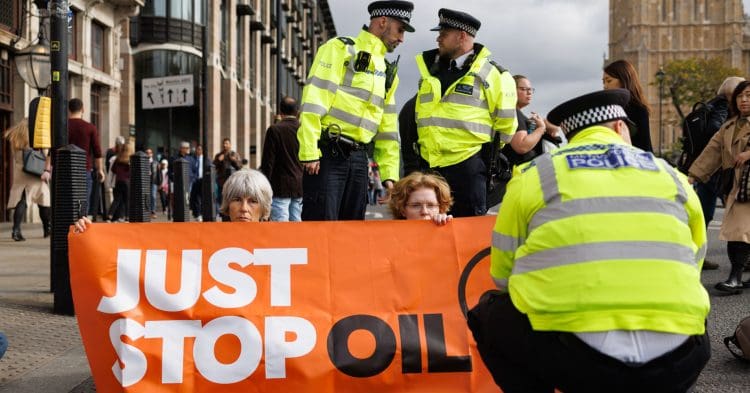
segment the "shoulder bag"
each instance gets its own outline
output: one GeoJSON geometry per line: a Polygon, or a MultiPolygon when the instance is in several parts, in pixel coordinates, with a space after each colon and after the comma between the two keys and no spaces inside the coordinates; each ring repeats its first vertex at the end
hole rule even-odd
{"type": "Polygon", "coordinates": [[[23,151],[23,171],[31,175],[41,176],[45,170],[45,161],[46,161],[44,153],[41,151],[29,148],[23,151]]]}

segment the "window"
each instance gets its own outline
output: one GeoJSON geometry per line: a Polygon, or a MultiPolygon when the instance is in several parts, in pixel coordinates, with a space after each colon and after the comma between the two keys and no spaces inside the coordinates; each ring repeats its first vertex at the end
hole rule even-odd
{"type": "Polygon", "coordinates": [[[101,128],[101,101],[102,89],[101,85],[93,84],[91,85],[90,108],[89,110],[90,114],[90,122],[100,130],[101,128]]]}
{"type": "Polygon", "coordinates": [[[190,21],[192,21],[192,6],[190,2],[185,2],[181,0],[172,0],[169,2],[170,6],[170,18],[175,19],[180,19],[190,21]]]}
{"type": "Polygon", "coordinates": [[[0,25],[4,26],[10,30],[15,30],[17,18],[17,7],[20,2],[16,0],[0,0],[0,25]]]}
{"type": "Polygon", "coordinates": [[[105,43],[104,39],[105,35],[105,27],[97,22],[92,22],[92,67],[101,70],[103,70],[105,66],[105,43]]]}
{"type": "Polygon", "coordinates": [[[0,108],[12,110],[13,96],[13,92],[12,85],[13,81],[12,74],[11,64],[10,60],[4,60],[0,59],[0,108]]]}
{"type": "Polygon", "coordinates": [[[237,79],[241,81],[243,79],[244,65],[244,58],[243,54],[244,48],[244,32],[242,27],[243,25],[243,19],[238,17],[236,19],[236,27],[235,34],[236,32],[235,47],[235,64],[237,75],[237,79]]]}
{"type": "Polygon", "coordinates": [[[151,16],[166,17],[167,13],[167,0],[146,0],[143,8],[140,15],[143,16],[151,16]]]}
{"type": "Polygon", "coordinates": [[[203,8],[204,0],[194,0],[193,7],[194,5],[194,23],[202,25],[206,23],[205,22],[203,18],[203,8]]]}
{"type": "Polygon", "coordinates": [[[71,9],[72,15],[71,28],[69,28],[67,33],[68,37],[68,58],[70,59],[77,60],[77,19],[78,13],[75,9],[71,9]]]}

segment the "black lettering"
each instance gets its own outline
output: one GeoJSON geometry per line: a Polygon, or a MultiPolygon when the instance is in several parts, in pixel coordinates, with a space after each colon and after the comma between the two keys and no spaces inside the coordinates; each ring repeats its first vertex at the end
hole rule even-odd
{"type": "Polygon", "coordinates": [[[384,321],[374,316],[368,315],[351,315],[335,323],[329,334],[327,340],[327,346],[329,357],[338,370],[350,376],[363,378],[373,376],[383,372],[391,363],[396,353],[396,337],[390,326],[384,321]],[[369,331],[375,339],[375,351],[369,358],[360,359],[353,356],[348,347],[348,338],[355,331],[361,329],[369,331]]]}
{"type": "Polygon", "coordinates": [[[399,315],[399,327],[401,342],[402,364],[402,373],[406,374],[413,373],[421,373],[422,369],[421,358],[421,347],[418,322],[418,315],[414,314],[408,315],[399,315]]]}
{"type": "Polygon", "coordinates": [[[434,373],[445,372],[472,372],[471,355],[461,356],[448,356],[446,352],[445,337],[443,325],[443,318],[441,314],[424,314],[424,324],[427,347],[428,361],[428,372],[434,373]]]}

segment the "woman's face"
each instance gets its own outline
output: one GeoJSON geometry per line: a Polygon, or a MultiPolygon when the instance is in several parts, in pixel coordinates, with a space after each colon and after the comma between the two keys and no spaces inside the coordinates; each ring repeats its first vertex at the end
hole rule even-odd
{"type": "Polygon", "coordinates": [[[261,210],[259,202],[251,197],[236,197],[228,203],[228,214],[231,222],[259,222],[261,210]]]}
{"type": "Polygon", "coordinates": [[[402,213],[405,219],[410,220],[420,219],[425,220],[430,220],[435,215],[441,212],[435,191],[430,188],[423,187],[415,190],[410,194],[403,212],[402,213]]]}
{"type": "Polygon", "coordinates": [[[736,100],[737,100],[736,104],[740,113],[743,117],[750,115],[750,86],[748,86],[737,96],[736,100]]]}
{"type": "Polygon", "coordinates": [[[623,88],[622,82],[618,79],[610,75],[605,72],[603,75],[602,79],[604,91],[605,90],[620,88],[623,88]]]}

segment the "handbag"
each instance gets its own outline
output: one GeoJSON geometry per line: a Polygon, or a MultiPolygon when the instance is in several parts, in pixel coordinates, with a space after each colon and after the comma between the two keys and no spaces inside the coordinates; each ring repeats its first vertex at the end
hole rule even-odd
{"type": "Polygon", "coordinates": [[[748,183],[750,175],[750,162],[747,162],[743,165],[741,175],[739,180],[738,191],[736,198],[736,202],[745,203],[750,201],[750,195],[748,195],[748,183]]]}
{"type": "Polygon", "coordinates": [[[731,336],[724,338],[723,341],[728,350],[735,358],[746,361],[750,361],[750,317],[746,317],[741,320],[735,330],[735,333],[731,336]],[[730,343],[734,345],[740,351],[734,350],[730,347],[730,343]]]}
{"type": "Polygon", "coordinates": [[[23,171],[31,175],[41,176],[45,172],[46,160],[44,153],[42,151],[36,150],[30,148],[23,151],[23,171]]]}

